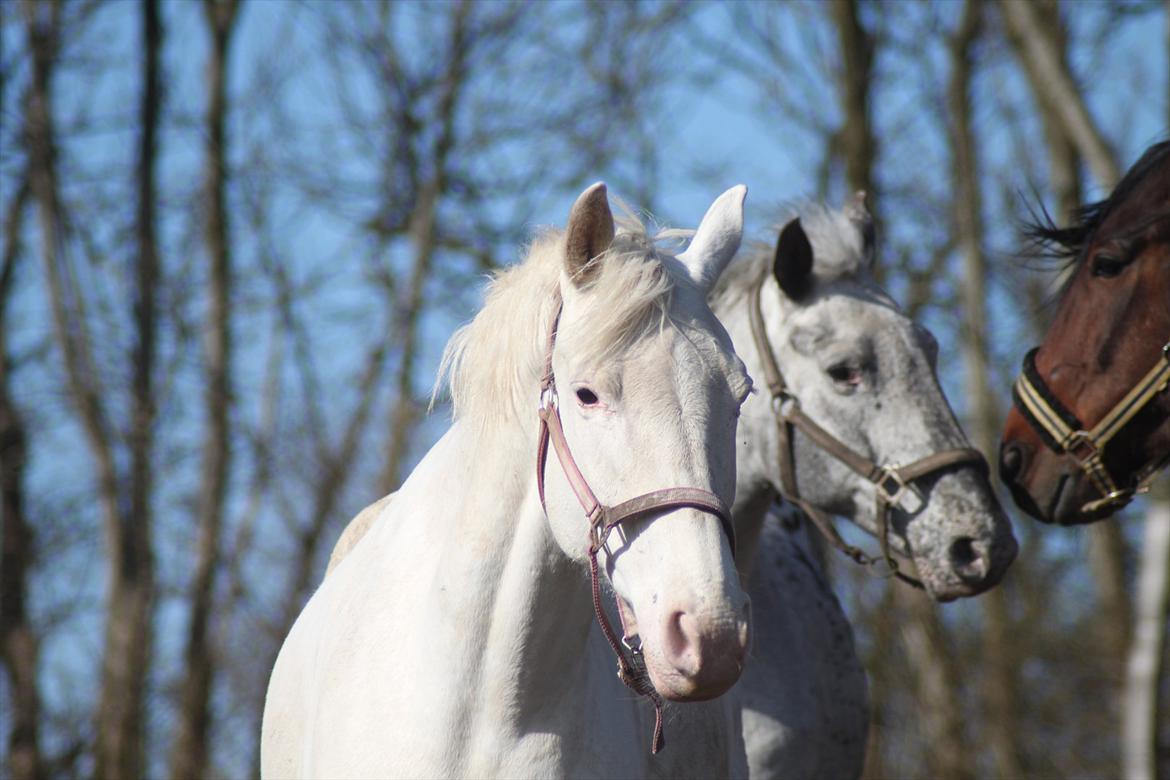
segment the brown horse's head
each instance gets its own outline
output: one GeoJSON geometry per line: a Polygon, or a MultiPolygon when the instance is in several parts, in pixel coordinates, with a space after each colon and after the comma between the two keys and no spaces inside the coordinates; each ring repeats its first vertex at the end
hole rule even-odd
{"type": "Polygon", "coordinates": [[[1170,456],[1170,394],[1157,376],[1157,387],[1131,417],[1099,448],[1078,433],[1062,443],[1039,419],[1047,415],[1056,431],[1092,431],[1104,420],[1125,418],[1114,414],[1131,391],[1170,357],[1163,348],[1170,340],[1170,141],[1152,146],[1128,172],[1108,199],[1084,208],[1073,227],[1036,226],[1031,233],[1042,242],[1069,256],[1074,265],[1043,344],[1025,361],[1025,374],[1016,387],[1016,404],[1008,416],[1001,444],[1000,472],[1019,507],[1041,520],[1069,525],[1103,519],[1125,503],[1141,480],[1170,456]],[[1099,456],[1097,475],[1091,475],[1093,451],[1099,456]],[[1113,487],[1119,492],[1115,500],[1102,501],[1113,487]]]}

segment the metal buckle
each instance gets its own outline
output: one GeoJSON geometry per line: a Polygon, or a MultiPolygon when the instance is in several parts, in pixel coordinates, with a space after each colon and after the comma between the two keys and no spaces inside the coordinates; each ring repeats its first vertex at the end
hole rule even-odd
{"type": "Polygon", "coordinates": [[[771,402],[773,412],[777,417],[787,420],[793,411],[800,409],[800,403],[798,398],[785,390],[773,396],[771,402]]]}
{"type": "Polygon", "coordinates": [[[896,561],[883,558],[872,558],[869,562],[865,570],[872,576],[878,579],[890,579],[896,576],[899,572],[899,567],[896,561]]]}
{"type": "Polygon", "coordinates": [[[881,474],[874,483],[882,498],[886,503],[892,506],[898,506],[908,513],[914,513],[922,509],[925,503],[922,497],[912,485],[904,480],[896,470],[900,467],[896,464],[881,466],[881,474]],[[916,502],[916,506],[907,506],[903,503],[906,496],[913,496],[916,502]],[[889,486],[892,481],[893,487],[889,486]]]}
{"type": "Polygon", "coordinates": [[[1090,433],[1083,430],[1077,430],[1067,436],[1063,444],[1065,451],[1081,464],[1087,463],[1099,456],[1099,450],[1090,433]]]}
{"type": "Polygon", "coordinates": [[[1118,509],[1130,503],[1134,497],[1135,493],[1148,491],[1148,485],[1144,491],[1136,491],[1128,489],[1120,489],[1112,491],[1101,498],[1088,502],[1081,507],[1081,512],[1086,513],[1091,513],[1103,508],[1116,505],[1118,509]]]}
{"type": "Polygon", "coordinates": [[[540,395],[538,409],[540,411],[546,411],[551,405],[558,404],[559,399],[555,385],[550,384],[549,386],[542,389],[540,395]]]}
{"type": "Polygon", "coordinates": [[[610,532],[614,526],[607,526],[604,515],[605,509],[604,505],[598,504],[591,513],[586,514],[586,519],[589,524],[589,536],[591,547],[591,552],[596,553],[603,549],[607,541],[610,532]]]}

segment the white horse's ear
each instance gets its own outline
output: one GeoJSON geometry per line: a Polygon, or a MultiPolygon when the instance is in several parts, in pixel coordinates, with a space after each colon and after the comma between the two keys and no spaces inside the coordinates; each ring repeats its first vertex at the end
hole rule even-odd
{"type": "Polygon", "coordinates": [[[875,231],[873,218],[866,206],[867,193],[863,190],[858,190],[846,204],[843,210],[845,214],[857,228],[862,238],[862,249],[867,264],[872,267],[874,258],[875,231]]]}
{"type": "Polygon", "coordinates": [[[570,279],[578,286],[585,284],[596,274],[597,266],[593,261],[609,248],[615,236],[614,219],[608,202],[606,185],[602,182],[597,182],[585,190],[577,199],[571,209],[565,236],[565,270],[570,279]]]}
{"type": "Polygon", "coordinates": [[[705,294],[711,291],[721,273],[738,250],[742,238],[744,201],[747,193],[746,185],[738,185],[729,189],[717,198],[703,217],[687,250],[678,256],[696,285],[705,294]]]}
{"type": "Polygon", "coordinates": [[[796,218],[786,224],[779,234],[773,260],[773,273],[782,291],[789,299],[797,301],[806,296],[812,287],[813,279],[812,271],[814,258],[813,250],[799,218],[796,218]]]}

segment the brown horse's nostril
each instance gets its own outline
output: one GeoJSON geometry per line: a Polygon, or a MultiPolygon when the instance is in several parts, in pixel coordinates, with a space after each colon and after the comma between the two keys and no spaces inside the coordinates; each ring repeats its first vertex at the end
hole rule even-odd
{"type": "Polygon", "coordinates": [[[1013,442],[1003,445],[1000,454],[1000,476],[1004,483],[1009,484],[1013,483],[1023,470],[1025,458],[1022,446],[1013,442]]]}

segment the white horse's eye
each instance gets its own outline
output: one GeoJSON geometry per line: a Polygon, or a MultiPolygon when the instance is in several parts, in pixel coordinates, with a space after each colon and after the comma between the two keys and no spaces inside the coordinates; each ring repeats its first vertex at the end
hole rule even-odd
{"type": "Polygon", "coordinates": [[[596,393],[587,387],[581,387],[576,390],[576,396],[579,402],[584,406],[593,406],[599,403],[599,399],[596,393]]]}

